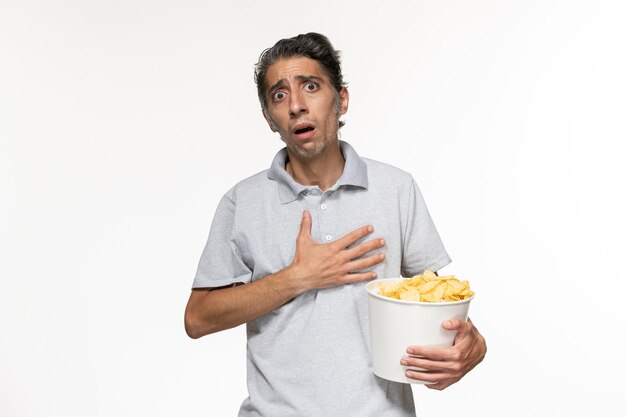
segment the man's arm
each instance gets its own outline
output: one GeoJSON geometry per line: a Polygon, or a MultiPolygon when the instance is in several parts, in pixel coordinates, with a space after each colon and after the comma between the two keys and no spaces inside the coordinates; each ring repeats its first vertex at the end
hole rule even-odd
{"type": "Polygon", "coordinates": [[[249,284],[217,289],[194,289],[190,296],[185,313],[185,328],[188,335],[192,338],[198,338],[208,334],[231,328],[254,319],[279,307],[295,297],[300,291],[293,281],[291,271],[287,268],[279,272],[268,276],[249,284]]]}
{"type": "Polygon", "coordinates": [[[385,245],[384,239],[376,239],[351,247],[357,241],[373,232],[372,226],[364,226],[331,243],[321,244],[312,239],[310,232],[312,222],[310,212],[304,211],[300,231],[296,241],[296,253],[291,265],[282,270],[251,283],[227,288],[196,290],[192,291],[185,313],[185,328],[188,335],[193,338],[197,338],[251,321],[283,305],[290,300],[309,290],[324,288],[370,280],[376,277],[375,272],[357,272],[380,263],[384,260],[384,253],[375,253],[365,257],[361,257],[385,245]]]}

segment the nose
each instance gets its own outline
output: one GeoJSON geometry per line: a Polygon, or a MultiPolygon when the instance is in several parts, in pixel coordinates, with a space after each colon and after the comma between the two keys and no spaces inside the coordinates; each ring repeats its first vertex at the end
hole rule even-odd
{"type": "Polygon", "coordinates": [[[299,91],[297,90],[290,95],[289,111],[291,117],[297,117],[300,113],[304,113],[308,112],[305,96],[299,91]]]}

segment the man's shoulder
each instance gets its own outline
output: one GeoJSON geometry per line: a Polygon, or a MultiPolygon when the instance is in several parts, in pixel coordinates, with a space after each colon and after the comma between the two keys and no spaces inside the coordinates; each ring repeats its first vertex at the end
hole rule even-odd
{"type": "Polygon", "coordinates": [[[362,157],[361,159],[365,162],[368,170],[368,177],[372,180],[379,180],[387,182],[410,183],[413,181],[413,176],[408,172],[391,164],[368,158],[362,157]]]}
{"type": "Polygon", "coordinates": [[[234,201],[236,201],[238,197],[249,195],[259,195],[263,193],[268,186],[273,182],[268,179],[268,169],[256,173],[238,182],[226,192],[226,197],[234,201]]]}
{"type": "Polygon", "coordinates": [[[234,188],[241,189],[245,189],[249,187],[257,187],[261,185],[266,184],[270,182],[268,178],[268,168],[258,172],[242,180],[235,184],[234,188]]]}

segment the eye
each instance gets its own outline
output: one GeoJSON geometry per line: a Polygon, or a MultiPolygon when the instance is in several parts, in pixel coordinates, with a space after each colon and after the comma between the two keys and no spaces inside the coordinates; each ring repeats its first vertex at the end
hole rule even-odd
{"type": "Polygon", "coordinates": [[[273,93],[272,99],[275,101],[279,101],[281,100],[285,97],[285,93],[281,91],[280,91],[273,93]]]}
{"type": "Polygon", "coordinates": [[[314,91],[318,89],[319,87],[316,83],[312,82],[307,82],[305,85],[305,89],[308,91],[314,91]]]}

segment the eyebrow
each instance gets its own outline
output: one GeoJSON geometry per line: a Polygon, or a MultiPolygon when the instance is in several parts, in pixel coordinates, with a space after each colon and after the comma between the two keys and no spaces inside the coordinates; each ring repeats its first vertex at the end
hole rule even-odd
{"type": "MultiPolygon", "coordinates": [[[[298,75],[294,78],[299,81],[307,81],[311,80],[316,81],[320,83],[323,83],[323,79],[321,77],[313,75],[298,75]]],[[[276,89],[283,86],[283,85],[287,83],[285,79],[281,79],[274,83],[268,90],[268,94],[270,94],[276,89]]]]}

